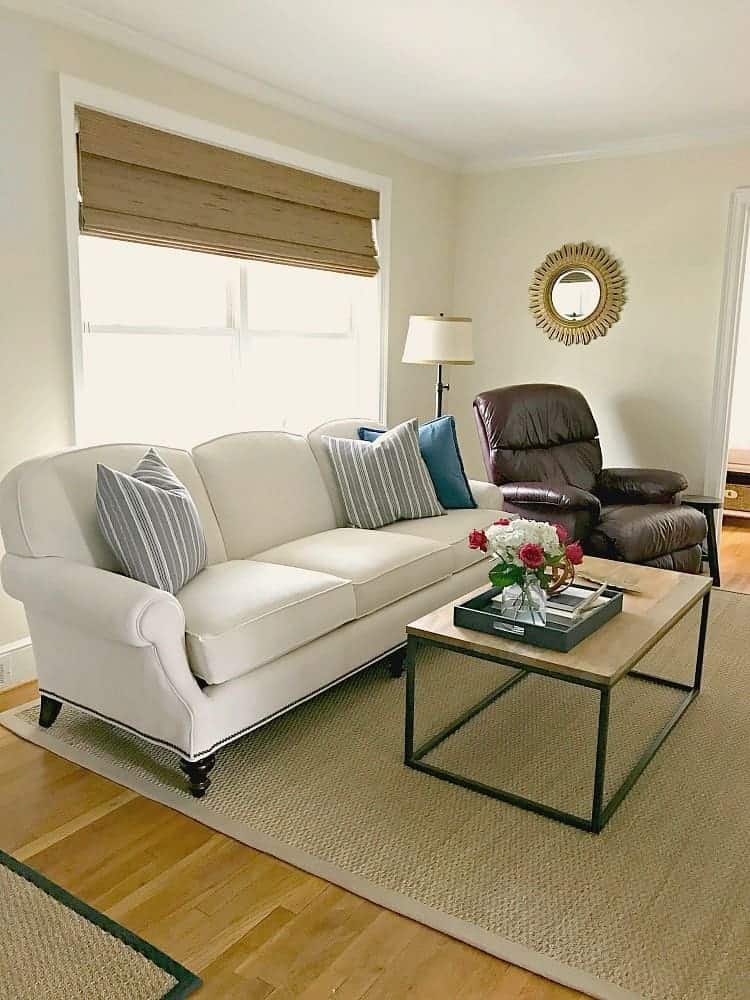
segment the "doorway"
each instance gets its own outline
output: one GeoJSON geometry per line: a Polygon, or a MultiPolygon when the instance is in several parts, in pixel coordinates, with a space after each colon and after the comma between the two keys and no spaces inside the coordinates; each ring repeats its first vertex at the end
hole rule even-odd
{"type": "Polygon", "coordinates": [[[750,594],[750,258],[749,245],[750,223],[750,188],[741,188],[734,192],[731,204],[715,378],[712,430],[706,465],[706,492],[724,500],[719,519],[721,579],[722,587],[750,594]]]}

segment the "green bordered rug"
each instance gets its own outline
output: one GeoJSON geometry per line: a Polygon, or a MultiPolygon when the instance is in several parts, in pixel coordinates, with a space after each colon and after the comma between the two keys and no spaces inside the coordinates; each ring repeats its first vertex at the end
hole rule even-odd
{"type": "Polygon", "coordinates": [[[0,952],[0,1000],[176,1000],[187,996],[201,985],[200,979],[161,951],[58,886],[33,869],[0,851],[0,926],[3,936],[0,952]]]}

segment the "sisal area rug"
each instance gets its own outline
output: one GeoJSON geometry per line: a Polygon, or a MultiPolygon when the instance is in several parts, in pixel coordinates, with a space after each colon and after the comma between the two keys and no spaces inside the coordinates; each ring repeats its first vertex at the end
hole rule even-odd
{"type": "Polygon", "coordinates": [[[160,951],[48,880],[38,872],[0,851],[0,924],[3,939],[0,948],[0,1000],[124,1000],[180,1000],[201,986],[201,980],[160,951]]]}
{"type": "MultiPolygon", "coordinates": [[[[38,729],[34,707],[11,710],[0,721],[16,733],[253,846],[507,960],[604,1000],[746,1000],[750,993],[750,598],[721,591],[715,593],[705,662],[704,689],[600,836],[584,833],[403,767],[404,685],[377,665],[222,751],[208,797],[197,802],[184,793],[173,756],[67,706],[49,732],[38,729]]],[[[584,811],[591,795],[597,706],[595,693],[547,679],[528,677],[433,752],[434,762],[569,809],[584,811]]],[[[499,683],[505,669],[437,649],[419,668],[417,737],[427,736],[499,683]]],[[[612,790],[674,708],[678,692],[627,679],[614,694],[607,775],[612,790]]],[[[641,663],[650,671],[687,680],[694,664],[698,612],[669,633],[641,663]]]]}

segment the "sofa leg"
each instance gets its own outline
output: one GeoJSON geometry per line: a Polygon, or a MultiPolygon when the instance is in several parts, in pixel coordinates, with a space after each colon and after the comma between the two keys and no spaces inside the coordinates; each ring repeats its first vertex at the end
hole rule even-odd
{"type": "Polygon", "coordinates": [[[390,655],[388,662],[388,667],[391,677],[396,678],[402,677],[405,668],[406,644],[390,655]]]}
{"type": "Polygon", "coordinates": [[[42,694],[39,717],[39,725],[44,728],[50,728],[56,720],[63,704],[58,700],[46,695],[42,694]]]}
{"type": "Polygon", "coordinates": [[[189,761],[181,758],[180,767],[188,778],[189,784],[189,789],[194,798],[202,798],[206,793],[212,781],[207,777],[214,766],[216,759],[215,754],[211,754],[197,761],[189,761]]]}

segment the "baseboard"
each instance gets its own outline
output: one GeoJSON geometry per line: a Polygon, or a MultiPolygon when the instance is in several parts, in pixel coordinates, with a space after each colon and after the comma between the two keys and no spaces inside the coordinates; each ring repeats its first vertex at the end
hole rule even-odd
{"type": "Polygon", "coordinates": [[[34,656],[30,638],[25,636],[24,638],[0,646],[0,692],[24,683],[36,678],[36,670],[34,656]]]}

